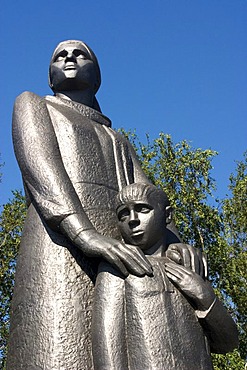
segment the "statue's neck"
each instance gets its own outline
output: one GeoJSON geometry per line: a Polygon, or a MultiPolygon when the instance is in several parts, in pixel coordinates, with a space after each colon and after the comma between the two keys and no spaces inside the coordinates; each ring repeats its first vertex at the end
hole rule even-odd
{"type": "Polygon", "coordinates": [[[85,105],[91,107],[93,107],[94,99],[94,93],[90,90],[92,89],[87,89],[87,90],[80,91],[82,90],[63,91],[55,92],[55,96],[65,99],[74,101],[85,105]]]}
{"type": "Polygon", "coordinates": [[[145,255],[151,255],[157,257],[163,257],[167,248],[166,244],[166,240],[164,236],[162,239],[161,239],[155,244],[147,250],[145,250],[145,255]]]}

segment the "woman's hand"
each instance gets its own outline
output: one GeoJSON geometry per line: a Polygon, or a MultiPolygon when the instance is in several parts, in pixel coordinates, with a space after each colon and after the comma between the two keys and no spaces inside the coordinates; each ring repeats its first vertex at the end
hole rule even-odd
{"type": "Polygon", "coordinates": [[[208,273],[206,256],[197,248],[191,246],[191,245],[180,243],[175,244],[170,244],[166,252],[166,256],[174,262],[185,267],[190,269],[199,275],[204,279],[208,278],[208,273]]]}
{"type": "Polygon", "coordinates": [[[100,235],[97,231],[93,230],[89,230],[83,231],[75,238],[74,242],[82,251],[86,256],[91,257],[101,257],[110,263],[114,267],[119,270],[126,278],[130,273],[137,276],[143,276],[145,275],[152,276],[152,268],[149,262],[146,258],[144,254],[138,247],[126,244],[118,240],[106,236],[100,235]]]}

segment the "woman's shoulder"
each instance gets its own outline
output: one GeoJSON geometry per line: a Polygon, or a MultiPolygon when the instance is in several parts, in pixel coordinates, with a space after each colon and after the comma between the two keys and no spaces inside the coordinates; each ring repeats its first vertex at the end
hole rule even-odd
{"type": "Polygon", "coordinates": [[[42,97],[32,92],[26,91],[24,92],[23,92],[16,98],[14,106],[14,111],[18,110],[22,110],[20,111],[27,109],[27,108],[30,109],[32,105],[36,105],[35,106],[40,103],[43,99],[42,97]]]}
{"type": "Polygon", "coordinates": [[[37,110],[39,113],[41,109],[42,111],[42,106],[44,109],[46,105],[45,98],[34,93],[29,91],[24,91],[16,98],[14,106],[14,116],[20,117],[24,114],[32,115],[37,113],[37,110]]]}
{"type": "Polygon", "coordinates": [[[39,101],[43,99],[42,97],[32,92],[28,91],[25,91],[23,92],[19,95],[17,96],[16,101],[17,102],[29,102],[33,100],[39,101]]]}

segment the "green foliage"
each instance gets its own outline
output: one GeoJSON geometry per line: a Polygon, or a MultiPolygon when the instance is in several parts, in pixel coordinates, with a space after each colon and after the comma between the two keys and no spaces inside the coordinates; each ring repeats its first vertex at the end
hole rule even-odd
{"type": "Polygon", "coordinates": [[[236,348],[232,353],[228,353],[225,355],[214,354],[212,355],[213,363],[214,370],[245,370],[245,361],[240,355],[239,351],[236,348]]]}
{"type": "Polygon", "coordinates": [[[0,305],[0,362],[3,369],[6,356],[7,341],[9,329],[9,319],[10,303],[13,291],[16,258],[20,241],[20,237],[24,220],[26,213],[26,207],[24,199],[20,192],[15,191],[13,194],[13,199],[8,203],[4,205],[0,218],[0,294],[1,298],[0,305]]]}
{"type": "Polygon", "coordinates": [[[247,152],[245,152],[242,161],[237,162],[237,166],[235,174],[230,174],[230,180],[229,189],[231,192],[231,196],[227,197],[223,202],[224,221],[225,229],[225,237],[227,241],[228,254],[230,255],[229,262],[224,266],[225,272],[225,280],[223,284],[226,294],[230,296],[235,305],[234,312],[239,323],[240,337],[240,350],[243,357],[247,355],[247,152]]]}

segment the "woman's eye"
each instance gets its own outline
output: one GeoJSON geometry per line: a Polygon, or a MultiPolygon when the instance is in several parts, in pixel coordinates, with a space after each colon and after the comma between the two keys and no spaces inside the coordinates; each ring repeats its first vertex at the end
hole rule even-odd
{"type": "Polygon", "coordinates": [[[77,57],[77,58],[82,59],[86,59],[85,55],[81,54],[80,53],[77,57]]]}
{"type": "Polygon", "coordinates": [[[54,62],[58,62],[64,60],[64,59],[67,55],[68,53],[67,54],[66,50],[64,50],[60,52],[55,58],[54,62]]]}
{"type": "Polygon", "coordinates": [[[58,56],[55,61],[56,62],[62,61],[64,58],[63,56],[58,56]]]}
{"type": "Polygon", "coordinates": [[[73,54],[74,54],[76,58],[83,59],[87,59],[86,55],[81,51],[79,50],[74,50],[73,54]]]}

